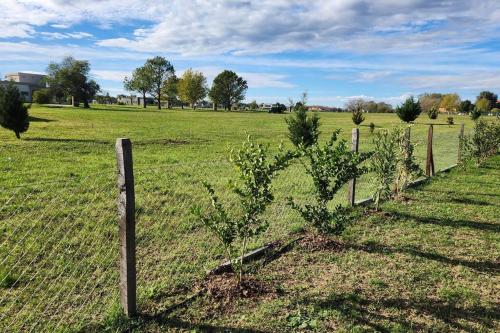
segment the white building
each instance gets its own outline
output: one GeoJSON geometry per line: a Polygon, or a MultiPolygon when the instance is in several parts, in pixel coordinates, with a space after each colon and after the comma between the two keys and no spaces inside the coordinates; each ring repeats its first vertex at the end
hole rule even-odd
{"type": "Polygon", "coordinates": [[[16,72],[18,73],[10,73],[5,75],[5,81],[0,81],[0,85],[7,86],[11,81],[14,85],[20,92],[25,101],[30,102],[32,101],[33,92],[36,90],[41,89],[46,87],[45,79],[46,75],[29,73],[16,72]]]}

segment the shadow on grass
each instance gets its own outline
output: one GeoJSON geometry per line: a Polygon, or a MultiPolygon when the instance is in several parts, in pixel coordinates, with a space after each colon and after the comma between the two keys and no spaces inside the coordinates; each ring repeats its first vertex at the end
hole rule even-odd
{"type": "Polygon", "coordinates": [[[485,231],[491,231],[496,233],[500,232],[500,224],[491,223],[487,222],[479,222],[468,220],[461,220],[445,218],[422,217],[400,212],[390,212],[395,218],[400,219],[404,219],[413,220],[418,223],[427,224],[431,224],[440,226],[455,227],[459,227],[470,228],[485,231]]]}
{"type": "Polygon", "coordinates": [[[29,116],[29,121],[32,122],[53,122],[57,120],[49,119],[41,118],[37,117],[29,116]]]}
{"type": "Polygon", "coordinates": [[[458,330],[470,332],[476,330],[473,324],[486,328],[495,328],[493,319],[500,320],[500,313],[479,305],[464,308],[455,304],[429,298],[419,299],[388,298],[384,299],[367,298],[357,292],[343,294],[329,294],[326,299],[307,302],[311,304],[320,310],[334,310],[339,311],[345,321],[358,325],[368,326],[379,332],[391,332],[394,326],[399,326],[399,330],[412,331],[434,331],[437,327],[435,320],[441,320],[443,324],[458,330]],[[434,318],[428,324],[409,322],[400,313],[392,315],[395,309],[414,315],[434,318]]]}
{"type": "Polygon", "coordinates": [[[104,140],[82,139],[59,138],[45,138],[35,137],[31,137],[29,138],[25,138],[22,140],[29,141],[46,142],[67,143],[91,143],[95,144],[112,145],[113,143],[109,141],[104,140]]]}
{"type": "Polygon", "coordinates": [[[459,265],[464,266],[476,271],[483,272],[487,272],[500,273],[500,262],[482,261],[473,261],[447,257],[438,253],[426,252],[414,247],[392,247],[373,242],[369,243],[361,244],[346,244],[346,248],[370,253],[389,254],[397,253],[410,255],[440,262],[449,265],[457,266],[459,265]]]}

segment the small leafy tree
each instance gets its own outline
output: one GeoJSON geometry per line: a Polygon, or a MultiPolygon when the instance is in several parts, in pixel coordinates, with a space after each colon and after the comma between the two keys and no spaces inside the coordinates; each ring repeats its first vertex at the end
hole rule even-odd
{"type": "Polygon", "coordinates": [[[408,123],[413,121],[418,118],[418,117],[421,113],[422,109],[421,109],[419,101],[415,100],[413,96],[410,96],[412,97],[407,98],[403,104],[399,106],[396,107],[396,113],[401,120],[408,123]]]}
{"type": "Polygon", "coordinates": [[[274,104],[273,104],[271,108],[269,109],[269,113],[277,114],[281,114],[285,112],[287,109],[287,107],[285,105],[278,102],[274,104]]]}
{"type": "Polygon", "coordinates": [[[375,186],[374,201],[376,210],[379,210],[380,201],[391,197],[394,183],[396,176],[396,172],[398,168],[398,150],[399,134],[398,130],[388,131],[390,130],[385,130],[377,132],[373,141],[374,147],[374,152],[370,160],[370,170],[375,174],[375,186]]]}
{"type": "Polygon", "coordinates": [[[452,116],[448,116],[450,117],[447,117],[447,124],[449,125],[453,125],[454,123],[454,118],[452,116]]]}
{"type": "Polygon", "coordinates": [[[416,163],[414,155],[414,147],[410,140],[410,128],[408,127],[406,131],[399,129],[397,137],[398,143],[398,166],[396,172],[394,191],[398,197],[406,190],[410,182],[421,176],[423,172],[419,165],[416,163]]]}
{"type": "Polygon", "coordinates": [[[18,89],[10,82],[5,89],[0,87],[0,126],[14,131],[16,138],[20,139],[20,133],[23,133],[27,131],[29,127],[29,122],[28,107],[24,105],[23,99],[18,89]]]}
{"type": "Polygon", "coordinates": [[[475,124],[473,134],[469,136],[464,136],[461,141],[460,146],[462,158],[461,164],[465,164],[466,161],[475,160],[476,165],[480,165],[489,157],[498,153],[500,142],[500,120],[489,121],[483,120],[478,120],[475,124]]]}
{"type": "Polygon", "coordinates": [[[296,102],[293,114],[285,120],[287,124],[289,132],[289,137],[292,143],[297,147],[301,146],[308,147],[316,143],[320,133],[319,130],[320,123],[319,118],[315,112],[310,117],[307,105],[307,94],[304,93],[300,102],[296,102]]]}
{"type": "Polygon", "coordinates": [[[33,102],[39,104],[46,104],[50,103],[51,99],[50,89],[45,88],[43,89],[42,89],[34,91],[33,96],[33,102]]]}
{"type": "Polygon", "coordinates": [[[239,282],[241,283],[243,275],[243,257],[246,251],[249,240],[267,230],[270,221],[263,219],[262,215],[275,198],[271,189],[272,181],[280,171],[286,168],[295,154],[289,151],[284,152],[281,144],[278,154],[270,158],[266,147],[260,144],[254,144],[249,137],[240,150],[231,154],[231,160],[239,172],[239,179],[231,184],[233,192],[237,195],[242,211],[241,215],[235,216],[226,211],[225,207],[221,204],[212,187],[206,183],[204,185],[211,199],[212,207],[211,211],[203,214],[199,208],[195,208],[195,213],[207,228],[214,233],[224,246],[226,254],[232,265],[239,273],[239,282]],[[235,247],[239,247],[239,260],[234,258],[235,247]]]}
{"type": "Polygon", "coordinates": [[[438,117],[439,111],[437,106],[433,106],[428,110],[427,114],[430,119],[437,119],[438,117]]]}
{"type": "Polygon", "coordinates": [[[259,107],[256,101],[257,100],[253,100],[252,102],[248,104],[248,106],[249,110],[250,110],[254,111],[258,109],[259,107]]]}
{"type": "Polygon", "coordinates": [[[348,101],[344,107],[348,110],[347,111],[352,113],[352,120],[355,125],[360,125],[365,119],[363,112],[364,112],[366,103],[363,99],[355,99],[348,101]]]}
{"type": "Polygon", "coordinates": [[[375,125],[372,121],[369,126],[370,133],[373,134],[375,129],[375,125]]]}
{"type": "Polygon", "coordinates": [[[342,232],[349,220],[346,208],[339,205],[332,209],[328,207],[329,202],[333,199],[342,186],[352,179],[359,176],[367,171],[367,167],[361,167],[360,164],[369,157],[369,154],[363,154],[352,151],[345,140],[338,140],[339,130],[336,130],[332,135],[329,141],[322,147],[317,142],[309,148],[301,147],[301,151],[307,162],[303,162],[305,167],[306,173],[311,176],[314,186],[314,203],[310,204],[302,205],[295,203],[292,198],[289,198],[289,204],[309,223],[322,233],[340,234],[342,232]]]}

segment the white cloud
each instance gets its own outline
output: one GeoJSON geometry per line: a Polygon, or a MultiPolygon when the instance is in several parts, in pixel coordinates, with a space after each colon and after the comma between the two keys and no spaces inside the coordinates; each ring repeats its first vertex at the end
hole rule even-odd
{"type": "Polygon", "coordinates": [[[39,34],[45,38],[48,39],[55,39],[59,40],[64,39],[81,39],[93,37],[93,35],[89,33],[83,32],[62,33],[58,32],[40,32],[39,34]]]}
{"type": "Polygon", "coordinates": [[[123,81],[125,77],[129,77],[131,76],[131,72],[123,71],[103,70],[92,70],[91,73],[94,76],[98,79],[110,81],[120,82],[124,82],[123,81]]]}

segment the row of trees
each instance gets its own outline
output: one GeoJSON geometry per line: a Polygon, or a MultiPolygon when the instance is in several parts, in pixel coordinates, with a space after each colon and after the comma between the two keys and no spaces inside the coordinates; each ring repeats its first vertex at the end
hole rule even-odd
{"type": "Polygon", "coordinates": [[[190,69],[186,70],[179,79],[175,74],[175,70],[173,66],[169,61],[162,57],[157,56],[146,61],[144,65],[135,69],[130,78],[126,77],[124,81],[124,86],[126,90],[140,93],[142,95],[143,105],[146,108],[146,95],[152,96],[156,102],[158,109],[161,109],[162,102],[166,102],[167,108],[171,108],[175,103],[180,102],[182,106],[186,103],[195,108],[197,103],[203,100],[207,95],[214,104],[215,108],[219,105],[230,110],[232,106],[244,100],[246,92],[248,88],[247,82],[232,71],[225,70],[215,77],[209,90],[206,77],[201,72],[190,69]]]}
{"type": "Polygon", "coordinates": [[[460,97],[456,94],[427,93],[420,95],[418,99],[424,113],[428,113],[435,109],[441,109],[447,112],[458,112],[467,114],[476,109],[480,112],[486,113],[500,109],[500,103],[498,103],[498,95],[489,91],[482,91],[476,98],[475,104],[468,100],[461,101],[460,97]]]}

